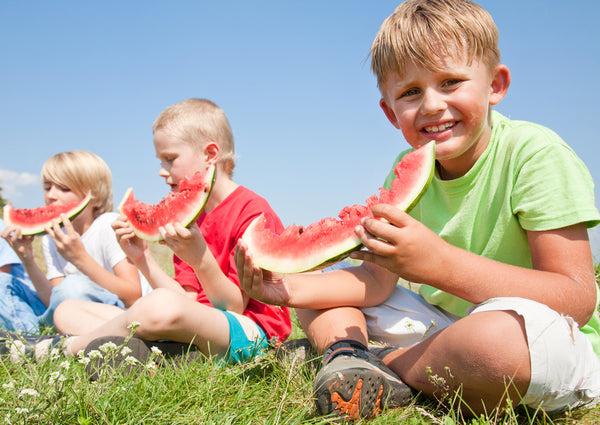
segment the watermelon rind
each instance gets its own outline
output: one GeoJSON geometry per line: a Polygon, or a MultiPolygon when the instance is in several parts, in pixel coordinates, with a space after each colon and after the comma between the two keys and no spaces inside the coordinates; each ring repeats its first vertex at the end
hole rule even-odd
{"type": "Polygon", "coordinates": [[[380,203],[387,203],[408,212],[416,205],[431,183],[435,168],[435,143],[433,141],[406,155],[395,168],[398,178],[392,181],[392,190],[381,189],[379,198],[375,196],[368,199],[365,206],[354,206],[341,211],[337,220],[329,218],[304,228],[295,225],[289,226],[278,236],[265,228],[265,219],[263,214],[252,221],[242,237],[248,247],[248,251],[254,263],[262,269],[280,273],[297,273],[324,268],[344,259],[352,252],[362,248],[361,240],[354,234],[354,227],[360,224],[362,217],[372,216],[370,211],[373,205],[380,203]],[[320,237],[314,234],[330,223],[331,232],[320,237]],[[400,193],[400,199],[389,199],[400,193]]]}
{"type": "Polygon", "coordinates": [[[181,192],[177,193],[171,193],[156,205],[146,204],[136,200],[132,188],[127,189],[118,207],[118,211],[128,219],[128,223],[139,238],[149,241],[158,241],[163,240],[158,228],[169,223],[179,223],[185,227],[195,222],[198,217],[204,209],[211,192],[214,183],[216,168],[212,164],[203,176],[205,186],[205,190],[197,191],[194,198],[181,192]],[[165,210],[156,214],[164,218],[155,221],[153,217],[147,217],[147,219],[152,221],[152,228],[145,230],[142,224],[137,225],[136,216],[142,210],[160,208],[161,203],[165,204],[165,210]],[[169,208],[168,202],[179,203],[179,208],[169,208]],[[168,201],[170,196],[173,201],[168,201]]]}
{"type": "Polygon", "coordinates": [[[15,209],[10,202],[3,209],[3,217],[7,227],[15,226],[19,227],[22,235],[37,235],[45,233],[45,227],[52,227],[54,220],[58,220],[58,224],[62,223],[61,217],[63,213],[67,218],[72,219],[84,209],[88,204],[92,196],[90,191],[82,200],[63,205],[58,205],[55,203],[32,209],[15,209]],[[37,218],[43,218],[43,220],[33,221],[37,218]]]}

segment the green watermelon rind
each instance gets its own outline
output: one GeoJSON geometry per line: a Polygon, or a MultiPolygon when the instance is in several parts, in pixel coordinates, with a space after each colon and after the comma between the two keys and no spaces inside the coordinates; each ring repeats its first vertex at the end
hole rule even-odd
{"type": "MultiPolygon", "coordinates": [[[[54,219],[57,219],[59,224],[63,223],[60,215],[64,214],[69,219],[71,219],[78,215],[88,204],[92,197],[91,192],[88,192],[84,198],[68,210],[61,211],[57,211],[55,215],[47,219],[43,222],[31,225],[26,222],[22,217],[20,221],[18,215],[23,215],[23,212],[27,211],[29,213],[36,210],[41,210],[51,207],[49,206],[45,206],[33,209],[14,209],[11,202],[4,206],[3,211],[3,216],[6,226],[9,227],[16,226],[20,228],[21,235],[28,236],[32,236],[44,234],[46,227],[52,227],[54,219]]],[[[57,206],[52,207],[56,208],[57,206]]]]}
{"type": "MultiPolygon", "coordinates": [[[[359,250],[363,247],[359,238],[353,235],[341,240],[337,243],[329,245],[326,250],[322,250],[316,254],[290,257],[277,256],[259,252],[253,239],[261,236],[260,232],[255,230],[263,218],[259,215],[249,226],[242,238],[249,247],[249,252],[255,264],[265,270],[282,273],[299,273],[314,270],[322,269],[343,260],[349,256],[351,252],[359,250]]],[[[405,196],[402,202],[393,206],[408,212],[417,204],[429,186],[434,176],[435,164],[435,142],[430,142],[421,148],[429,151],[424,154],[425,162],[419,169],[426,170],[414,185],[414,189],[405,196]]]]}
{"type": "MultiPolygon", "coordinates": [[[[195,208],[191,208],[185,216],[175,219],[171,222],[178,222],[185,227],[187,227],[197,220],[197,219],[204,209],[207,201],[210,196],[215,179],[216,171],[216,167],[211,165],[206,174],[208,187],[206,191],[199,192],[200,197],[192,202],[195,208]]],[[[128,221],[135,234],[140,238],[152,242],[157,242],[163,239],[157,227],[155,233],[148,233],[135,226],[135,222],[128,216],[128,221]]],[[[120,214],[127,217],[127,214],[123,210],[123,208],[130,199],[135,200],[132,188],[128,188],[125,193],[118,207],[120,214]]]]}

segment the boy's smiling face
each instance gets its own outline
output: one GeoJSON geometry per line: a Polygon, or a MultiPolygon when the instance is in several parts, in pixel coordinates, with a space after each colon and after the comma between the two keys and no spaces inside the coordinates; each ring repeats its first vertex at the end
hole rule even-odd
{"type": "Polygon", "coordinates": [[[412,64],[407,65],[403,76],[393,75],[387,78],[382,88],[383,97],[380,104],[391,123],[403,132],[404,137],[411,146],[417,148],[432,140],[436,141],[436,157],[443,169],[444,178],[456,178],[465,174],[473,165],[486,148],[491,134],[490,112],[492,106],[498,103],[504,96],[510,82],[510,73],[504,65],[497,66],[492,73],[483,62],[475,60],[471,64],[459,59],[446,58],[437,72],[412,64]]]}

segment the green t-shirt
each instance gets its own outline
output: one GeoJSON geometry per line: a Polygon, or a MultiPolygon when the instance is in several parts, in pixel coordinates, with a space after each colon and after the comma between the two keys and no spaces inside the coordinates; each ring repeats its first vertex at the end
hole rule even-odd
{"type": "MultiPolygon", "coordinates": [[[[532,264],[526,231],[541,231],[560,228],[583,222],[590,228],[600,223],[600,215],[594,203],[593,181],[585,165],[557,134],[545,127],[527,122],[510,120],[494,110],[492,116],[492,133],[488,147],[467,174],[454,180],[444,181],[436,174],[426,192],[409,214],[453,245],[490,259],[517,266],[531,268],[532,264]]],[[[463,317],[471,303],[430,286],[422,285],[419,292],[428,302],[463,317]]],[[[600,318],[597,312],[582,330],[590,337],[596,351],[600,357],[600,318]]],[[[395,176],[393,168],[383,185],[388,189],[395,176]]],[[[405,151],[396,158],[395,165],[409,151],[405,151]]]]}

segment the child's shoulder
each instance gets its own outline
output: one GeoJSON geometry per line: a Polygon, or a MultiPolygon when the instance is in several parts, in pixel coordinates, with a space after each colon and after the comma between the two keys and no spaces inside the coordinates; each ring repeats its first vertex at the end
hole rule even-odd
{"type": "Polygon", "coordinates": [[[561,137],[554,131],[547,126],[529,121],[512,119],[505,116],[496,111],[492,111],[492,138],[501,139],[506,146],[517,145],[522,148],[537,149],[555,145],[558,146],[568,147],[561,137]]]}
{"type": "Polygon", "coordinates": [[[105,212],[96,217],[94,220],[95,223],[107,223],[112,224],[119,216],[119,214],[115,212],[105,212]]]}
{"type": "Polygon", "coordinates": [[[107,229],[111,230],[112,234],[112,229],[111,225],[119,216],[119,214],[115,212],[105,212],[95,218],[92,224],[86,233],[90,233],[95,234],[93,233],[103,232],[107,229]]]}

